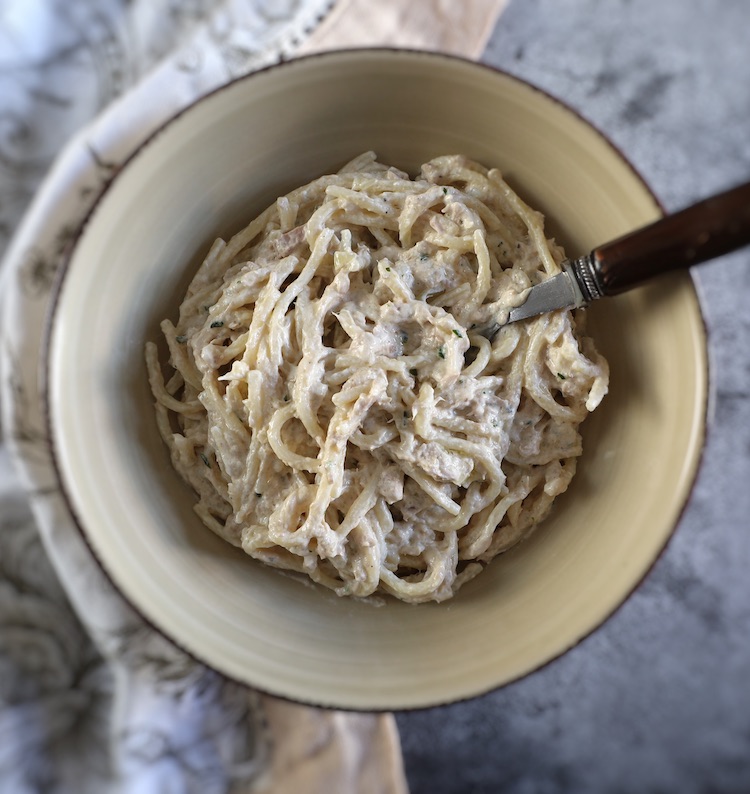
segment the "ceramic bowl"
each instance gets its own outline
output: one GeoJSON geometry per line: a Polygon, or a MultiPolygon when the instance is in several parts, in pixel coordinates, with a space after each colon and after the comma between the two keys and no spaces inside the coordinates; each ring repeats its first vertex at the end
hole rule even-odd
{"type": "Polygon", "coordinates": [[[230,234],[282,193],[337,168],[362,150],[375,149],[381,160],[413,172],[433,155],[459,152],[500,170],[526,201],[547,215],[549,231],[575,256],[660,215],[658,201],[620,153],[597,131],[558,101],[507,74],[451,57],[393,50],[360,50],[325,54],[285,63],[232,83],[196,103],[149,139],[117,174],[84,225],[63,272],[50,318],[46,378],[52,452],[69,508],[101,564],[120,592],[154,627],[198,659],[227,676],[272,694],[316,705],[367,710],[425,707],[479,695],[528,674],[571,648],[609,617],[643,579],[676,527],[694,481],[704,438],[707,388],[706,338],[697,296],[688,274],[677,274],[591,308],[589,330],[611,365],[610,395],[584,426],[584,451],[574,482],[533,537],[499,558],[449,602],[414,606],[392,601],[380,607],[338,597],[315,586],[305,585],[255,562],[208,531],[192,511],[193,495],[173,471],[157,431],[143,356],[144,341],[157,338],[160,319],[174,316],[189,279],[213,238],[230,234]]]}

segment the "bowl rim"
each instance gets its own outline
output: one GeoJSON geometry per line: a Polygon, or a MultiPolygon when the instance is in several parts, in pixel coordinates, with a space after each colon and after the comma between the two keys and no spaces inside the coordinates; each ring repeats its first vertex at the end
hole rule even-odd
{"type": "Polygon", "coordinates": [[[311,53],[280,60],[221,84],[181,108],[146,135],[116,167],[101,188],[61,254],[46,311],[41,340],[38,368],[44,427],[44,443],[62,502],[71,520],[96,563],[116,592],[144,623],[194,661],[235,683],[292,704],[357,713],[416,712],[470,701],[515,684],[542,671],[580,645],[610,621],[641,586],[668,549],[687,509],[704,463],[710,422],[712,370],[710,351],[710,334],[695,277],[691,272],[690,285],[700,319],[705,389],[701,414],[700,440],[693,471],[680,508],[660,549],[642,574],[608,614],[561,650],[528,670],[474,694],[447,697],[431,704],[422,705],[361,707],[322,703],[313,699],[308,700],[269,690],[225,672],[172,636],[169,630],[155,623],[122,589],[98,552],[89,530],[78,512],[66,481],[55,438],[52,403],[52,346],[63,287],[79,243],[108,193],[117,182],[119,174],[163,133],[183,116],[214,96],[263,74],[314,60],[332,60],[360,55],[404,55],[410,58],[442,59],[500,76],[554,103],[591,129],[633,175],[650,196],[661,216],[666,214],[665,207],[646,180],[618,145],[584,114],[547,90],[503,68],[450,53],[401,47],[376,46],[344,48],[311,53]]]}

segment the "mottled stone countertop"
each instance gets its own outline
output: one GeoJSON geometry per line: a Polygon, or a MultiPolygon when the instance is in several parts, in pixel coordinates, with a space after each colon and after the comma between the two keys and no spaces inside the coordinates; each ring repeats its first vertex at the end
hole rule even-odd
{"type": "MultiPolygon", "coordinates": [[[[567,655],[521,682],[467,703],[398,715],[411,794],[486,792],[549,794],[750,792],[750,352],[750,249],[701,267],[696,274],[709,333],[712,374],[710,427],[703,462],[690,503],[668,548],[638,591],[604,626],[567,655]]],[[[534,83],[567,102],[597,126],[625,153],[669,211],[750,178],[750,2],[741,0],[513,0],[499,22],[483,60],[534,83]]]]}
{"type": "MultiPolygon", "coordinates": [[[[410,794],[750,794],[750,352],[750,248],[697,269],[696,275],[708,330],[711,359],[710,429],[697,483],[673,540],[639,589],[607,623],[570,652],[522,681],[465,703],[397,715],[410,794]]],[[[625,154],[669,211],[750,178],[750,0],[509,0],[482,60],[526,79],[566,102],[601,129],[625,154]]],[[[39,546],[36,530],[24,504],[16,512],[0,509],[0,539],[17,554],[0,553],[0,580],[5,579],[5,611],[0,614],[0,792],[101,792],[110,775],[105,758],[111,678],[72,612],[39,546]],[[35,644],[26,630],[32,601],[41,618],[35,644]]],[[[10,109],[0,113],[0,253],[61,142],[125,89],[127,55],[140,30],[118,23],[123,9],[161,10],[170,26],[152,42],[158,56],[181,20],[189,27],[212,3],[103,1],[0,2],[0,9],[11,22],[0,45],[0,97],[10,109]],[[37,103],[67,124],[22,124],[23,113],[37,103]],[[56,59],[37,58],[47,44],[39,20],[59,20],[45,29],[55,46],[56,59]],[[12,37],[25,59],[13,75],[7,64],[12,37]],[[21,45],[21,21],[30,24],[28,53],[21,45]],[[8,102],[12,81],[18,88],[18,108],[8,102]]],[[[244,713],[257,705],[221,695],[229,685],[202,671],[213,688],[200,702],[230,707],[231,721],[220,722],[205,705],[204,735],[192,701],[176,695],[171,700],[193,704],[184,745],[165,728],[163,749],[153,754],[154,734],[146,718],[120,744],[140,765],[129,790],[143,792],[144,775],[155,781],[151,790],[229,791],[224,745],[239,759],[255,757],[257,740],[244,713]]],[[[326,2],[274,3],[274,8],[327,7],[326,2]]],[[[224,50],[227,66],[248,49],[240,47],[224,50]]],[[[44,281],[50,273],[31,257],[32,271],[44,281]]],[[[248,2],[226,2],[233,12],[255,8],[248,2]]],[[[0,453],[0,487],[8,462],[0,453]]],[[[182,677],[192,686],[190,665],[182,677]]],[[[142,644],[152,660],[152,645],[142,644]]]]}

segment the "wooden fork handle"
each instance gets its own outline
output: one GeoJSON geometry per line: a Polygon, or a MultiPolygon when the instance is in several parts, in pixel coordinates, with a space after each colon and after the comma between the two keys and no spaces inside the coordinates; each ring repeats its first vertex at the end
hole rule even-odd
{"type": "Polygon", "coordinates": [[[592,297],[619,294],[663,273],[696,265],[750,244],[750,182],[707,199],[640,229],[594,249],[588,257],[594,281],[592,285],[592,297]]]}

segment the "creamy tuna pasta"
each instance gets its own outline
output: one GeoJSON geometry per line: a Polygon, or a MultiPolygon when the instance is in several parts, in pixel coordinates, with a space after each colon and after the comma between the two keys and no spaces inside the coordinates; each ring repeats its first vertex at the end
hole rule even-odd
{"type": "Polygon", "coordinates": [[[494,557],[524,539],[547,514],[554,499],[568,487],[582,450],[579,424],[607,392],[608,367],[581,329],[583,314],[560,311],[503,327],[491,342],[473,329],[522,301],[526,288],[558,272],[564,252],[544,235],[542,216],[525,205],[498,173],[459,156],[439,157],[425,164],[415,179],[365,153],[334,175],[326,175],[282,197],[228,242],[217,239],[188,289],[176,325],[166,319],[161,326],[170,353],[165,375],[154,343],[147,344],[146,357],[159,427],[177,470],[197,494],[196,513],[215,533],[268,565],[301,573],[345,597],[390,594],[411,603],[447,599],[494,557]]]}

